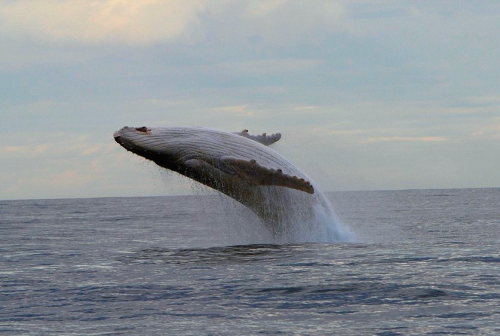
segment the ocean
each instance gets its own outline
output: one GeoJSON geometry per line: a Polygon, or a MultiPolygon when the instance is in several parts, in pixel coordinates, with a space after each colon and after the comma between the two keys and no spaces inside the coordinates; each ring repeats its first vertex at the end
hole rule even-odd
{"type": "Polygon", "coordinates": [[[0,201],[0,334],[11,335],[389,335],[500,335],[500,189],[455,189],[451,190],[425,190],[337,192],[327,194],[342,225],[353,234],[350,242],[276,244],[248,210],[223,196],[209,193],[191,196],[0,201]]]}

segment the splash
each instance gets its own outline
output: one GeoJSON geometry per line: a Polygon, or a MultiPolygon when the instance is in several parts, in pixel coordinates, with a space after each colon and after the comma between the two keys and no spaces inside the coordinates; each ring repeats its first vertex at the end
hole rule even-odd
{"type": "MultiPolygon", "coordinates": [[[[273,236],[281,243],[306,242],[316,242],[320,243],[335,242],[352,242],[356,239],[354,233],[340,223],[330,203],[320,189],[315,185],[314,187],[316,191],[314,195],[306,195],[287,190],[282,190],[280,197],[286,213],[279,219],[278,227],[281,229],[273,236]]],[[[276,225],[272,222],[271,225],[276,225]]]]}
{"type": "Polygon", "coordinates": [[[277,187],[268,187],[265,198],[274,200],[266,205],[266,213],[275,215],[267,217],[259,216],[247,207],[227,196],[193,181],[190,188],[198,197],[198,201],[208,217],[217,217],[211,223],[214,227],[211,233],[219,245],[274,244],[303,243],[307,242],[322,243],[346,243],[355,241],[355,234],[342,224],[336,216],[331,204],[323,193],[315,186],[316,193],[312,195],[277,187]]]}

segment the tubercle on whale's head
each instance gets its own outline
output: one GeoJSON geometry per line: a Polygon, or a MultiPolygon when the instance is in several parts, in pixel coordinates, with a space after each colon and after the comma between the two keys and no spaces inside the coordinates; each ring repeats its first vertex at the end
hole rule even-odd
{"type": "Polygon", "coordinates": [[[143,127],[138,127],[134,129],[137,131],[142,132],[147,134],[151,134],[151,129],[146,127],[147,126],[141,126],[143,127]]]}
{"type": "Polygon", "coordinates": [[[176,147],[169,144],[169,137],[167,133],[144,126],[140,127],[129,127],[127,126],[114,133],[114,137],[115,141],[127,150],[132,152],[149,160],[166,162],[172,160],[176,153],[176,147]]]}

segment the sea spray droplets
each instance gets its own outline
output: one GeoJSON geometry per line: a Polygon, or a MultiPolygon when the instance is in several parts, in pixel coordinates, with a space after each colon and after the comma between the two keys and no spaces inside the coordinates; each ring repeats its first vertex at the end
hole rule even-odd
{"type": "Polygon", "coordinates": [[[281,243],[300,242],[350,242],[354,241],[354,234],[339,223],[329,202],[317,186],[314,186],[316,191],[314,195],[310,195],[290,189],[272,187],[267,190],[267,198],[274,201],[267,206],[277,208],[268,210],[273,211],[277,214],[274,222],[268,223],[275,231],[274,235],[277,242],[281,243]]]}
{"type": "MultiPolygon", "coordinates": [[[[212,223],[213,230],[209,233],[213,236],[218,245],[227,245],[265,243],[322,242],[354,242],[354,236],[352,232],[342,226],[336,218],[329,202],[319,188],[315,186],[316,193],[312,195],[287,188],[270,186],[261,186],[263,199],[273,200],[264,204],[265,212],[273,215],[267,217],[267,222],[260,219],[250,210],[231,198],[223,194],[192,180],[188,179],[188,184],[193,194],[195,194],[201,211],[206,214],[206,221],[212,223]]],[[[162,174],[167,180],[178,174],[162,174]]],[[[221,179],[213,176],[217,180],[221,179]]]]}
{"type": "Polygon", "coordinates": [[[252,211],[233,199],[217,191],[199,183],[189,179],[191,190],[195,195],[200,207],[205,215],[205,225],[211,228],[210,234],[215,245],[223,245],[267,244],[276,243],[271,234],[259,219],[252,211]]]}

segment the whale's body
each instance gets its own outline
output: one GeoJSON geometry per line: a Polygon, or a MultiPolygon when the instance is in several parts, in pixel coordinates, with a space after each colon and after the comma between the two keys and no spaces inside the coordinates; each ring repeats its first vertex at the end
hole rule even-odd
{"type": "MultiPolygon", "coordinates": [[[[315,226],[327,216],[333,220],[333,213],[324,195],[309,181],[308,177],[281,155],[267,146],[280,139],[280,134],[255,136],[249,136],[246,130],[240,133],[230,133],[204,128],[181,127],[169,128],[124,127],[114,134],[115,140],[126,149],[156,163],[160,166],[178,173],[225,194],[251,209],[270,230],[274,236],[286,241],[293,241],[297,226],[315,226]]],[[[326,241],[341,239],[339,232],[334,232],[334,238],[325,238],[326,241]]]]}

